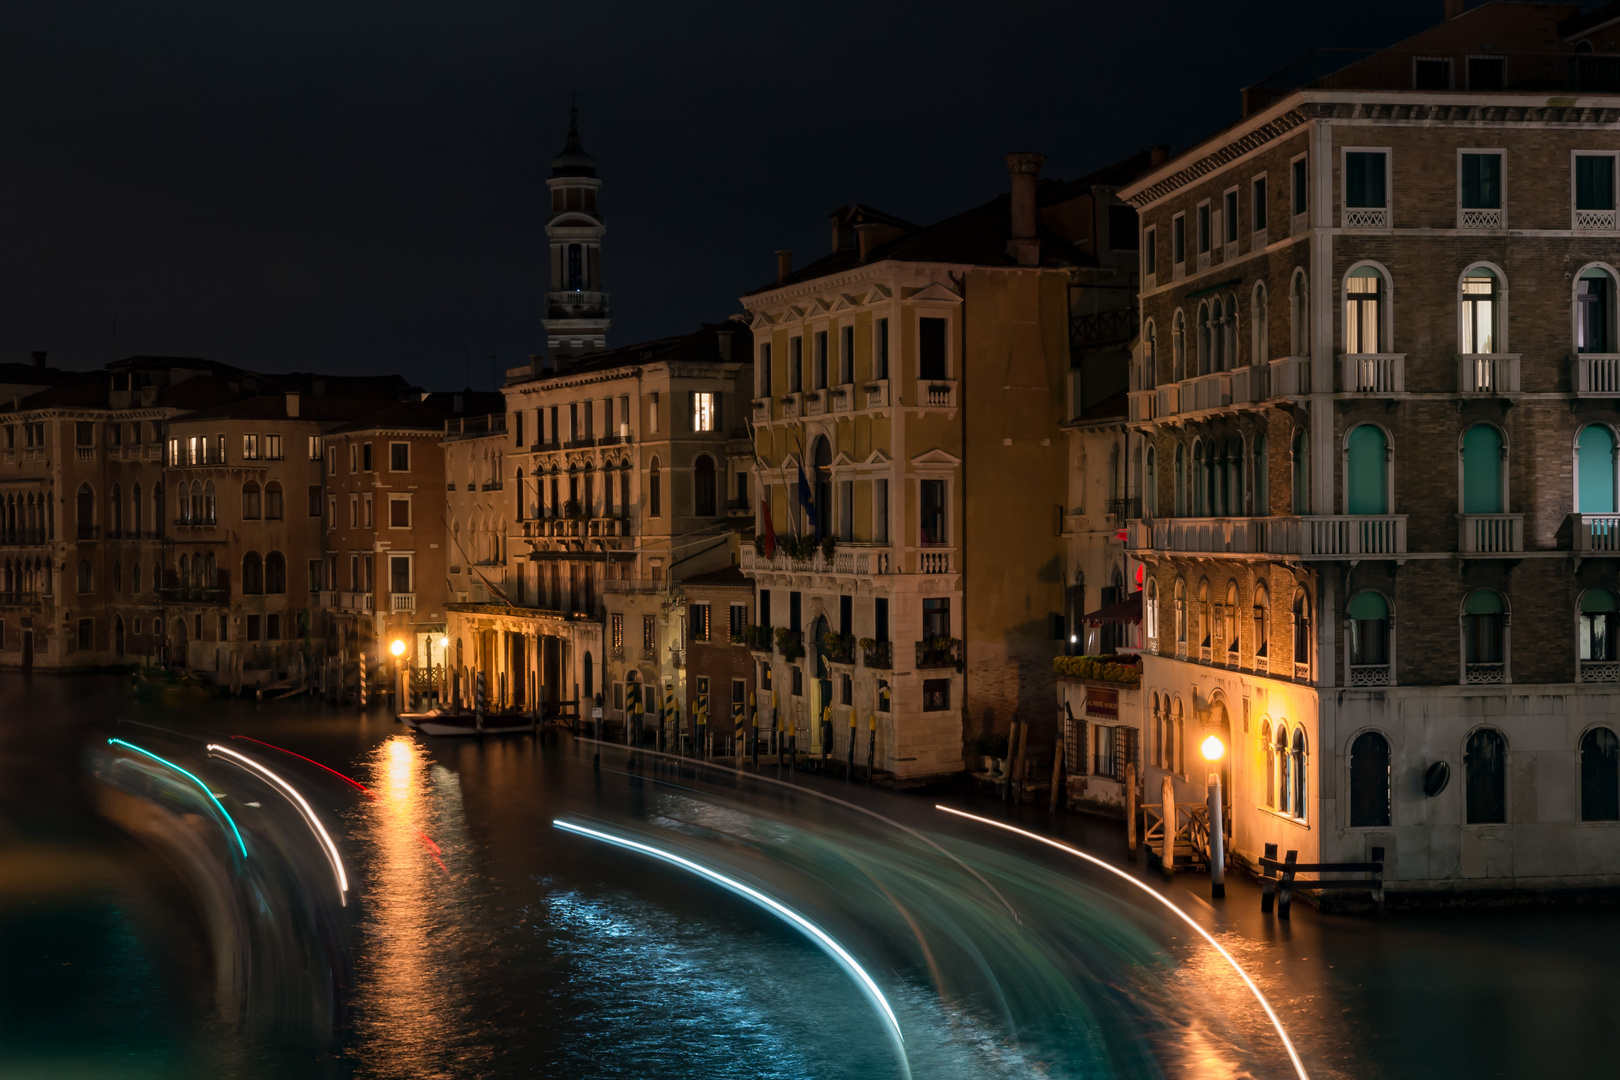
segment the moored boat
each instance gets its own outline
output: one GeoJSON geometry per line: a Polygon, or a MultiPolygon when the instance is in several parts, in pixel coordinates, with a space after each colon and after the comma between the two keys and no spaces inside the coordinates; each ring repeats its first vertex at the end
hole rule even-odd
{"type": "Polygon", "coordinates": [[[446,709],[415,713],[400,713],[397,718],[422,734],[436,736],[475,736],[532,733],[536,727],[533,715],[525,712],[492,712],[479,716],[473,712],[462,709],[446,709]]]}

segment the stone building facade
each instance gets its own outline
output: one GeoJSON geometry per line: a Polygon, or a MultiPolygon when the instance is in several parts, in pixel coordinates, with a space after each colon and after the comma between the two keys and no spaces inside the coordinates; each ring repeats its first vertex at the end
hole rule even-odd
{"type": "Polygon", "coordinates": [[[1615,707],[1615,464],[1615,208],[1618,96],[1587,90],[1578,51],[1585,26],[1566,5],[1486,5],[1303,88],[1270,79],[1247,93],[1250,115],[1125,189],[1143,218],[1142,361],[1133,378],[1129,419],[1145,440],[1141,517],[1128,525],[1131,554],[1146,564],[1143,706],[1148,794],[1169,773],[1183,798],[1201,802],[1207,766],[1194,756],[1206,733],[1223,737],[1234,852],[1251,859],[1269,842],[1306,860],[1359,861],[1381,847],[1401,888],[1429,890],[1612,884],[1620,867],[1620,742],[1606,717],[1615,707]],[[1540,43],[1565,55],[1480,54],[1479,35],[1540,43]]]}

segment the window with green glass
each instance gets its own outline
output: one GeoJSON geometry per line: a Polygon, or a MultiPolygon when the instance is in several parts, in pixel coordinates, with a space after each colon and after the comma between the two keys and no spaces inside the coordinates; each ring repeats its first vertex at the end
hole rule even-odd
{"type": "Polygon", "coordinates": [[[1464,609],[1464,651],[1466,663],[1501,664],[1504,656],[1504,606],[1500,595],[1491,589],[1478,589],[1468,595],[1464,609]]]}
{"type": "Polygon", "coordinates": [[[1584,661],[1615,661],[1617,657],[1617,632],[1620,628],[1620,609],[1613,592],[1604,588],[1591,588],[1582,594],[1579,621],[1579,658],[1584,661]]]}
{"type": "Polygon", "coordinates": [[[1463,512],[1467,514],[1495,514],[1504,512],[1502,496],[1502,457],[1503,443],[1500,431],[1490,424],[1472,425],[1465,433],[1463,441],[1463,512]]]}
{"type": "Polygon", "coordinates": [[[1386,470],[1387,440],[1383,430],[1373,425],[1360,425],[1351,431],[1348,441],[1347,468],[1347,513],[1355,515],[1389,513],[1386,470]]]}
{"type": "Polygon", "coordinates": [[[1577,505],[1579,513],[1614,513],[1616,509],[1615,490],[1615,444],[1612,432],[1603,425],[1589,425],[1580,432],[1577,447],[1577,505]]]}
{"type": "Polygon", "coordinates": [[[1462,206],[1466,209],[1500,209],[1502,204],[1502,155],[1494,153],[1465,153],[1460,156],[1462,206]]]}
{"type": "Polygon", "coordinates": [[[1350,625],[1350,663],[1354,666],[1374,666],[1387,665],[1389,661],[1388,643],[1389,613],[1387,601],[1380,593],[1368,590],[1360,592],[1351,598],[1346,610],[1350,625]]]}
{"type": "Polygon", "coordinates": [[[1575,159],[1576,210],[1611,210],[1615,208],[1614,160],[1611,155],[1579,155],[1575,159]]]}
{"type": "Polygon", "coordinates": [[[1382,208],[1387,205],[1386,196],[1385,154],[1381,152],[1350,152],[1345,154],[1345,205],[1354,208],[1382,208]]]}

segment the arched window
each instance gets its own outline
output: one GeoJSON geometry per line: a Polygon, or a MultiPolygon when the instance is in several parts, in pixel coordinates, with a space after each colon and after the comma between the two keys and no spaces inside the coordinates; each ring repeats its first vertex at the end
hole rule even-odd
{"type": "Polygon", "coordinates": [[[1211,332],[1211,316],[1209,302],[1200,303],[1197,312],[1197,374],[1201,376],[1209,373],[1212,365],[1213,336],[1211,332]]]}
{"type": "Polygon", "coordinates": [[[1461,509],[1464,514],[1499,514],[1505,512],[1505,495],[1504,442],[1500,430],[1491,424],[1474,424],[1465,430],[1461,443],[1461,509]]]}
{"type": "Polygon", "coordinates": [[[77,534],[79,539],[93,539],[95,535],[94,513],[95,501],[93,491],[88,483],[82,483],[77,492],[76,517],[77,534]]]}
{"type": "Polygon", "coordinates": [[[1206,367],[1202,370],[1201,375],[1225,370],[1225,319],[1222,301],[1218,297],[1208,304],[1208,320],[1206,330],[1209,348],[1206,367]]]}
{"type": "Polygon", "coordinates": [[[131,572],[131,589],[132,593],[137,595],[142,592],[142,569],[139,561],[132,563],[131,572]]]}
{"type": "Polygon", "coordinates": [[[1186,588],[1183,580],[1178,577],[1174,586],[1173,599],[1176,641],[1178,645],[1178,651],[1184,651],[1187,638],[1186,588]]]}
{"type": "Polygon", "coordinates": [[[1206,516],[1205,488],[1204,477],[1206,470],[1204,455],[1204,445],[1201,439],[1193,442],[1192,467],[1192,516],[1197,517],[1206,516]]]}
{"type": "Polygon", "coordinates": [[[285,594],[287,590],[286,569],[285,557],[278,551],[272,551],[265,557],[265,593],[278,595],[285,594]]]}
{"type": "Polygon", "coordinates": [[[1198,624],[1197,632],[1201,649],[1208,650],[1212,644],[1212,615],[1209,585],[1207,579],[1200,583],[1198,598],[1198,624]]]}
{"type": "Polygon", "coordinates": [[[1361,424],[1350,430],[1346,442],[1346,513],[1353,515],[1380,515],[1390,513],[1387,486],[1388,449],[1387,438],[1380,427],[1370,424],[1361,424]]]}
{"type": "Polygon", "coordinates": [[[1578,656],[1581,661],[1602,663],[1613,662],[1620,658],[1620,640],[1620,610],[1617,606],[1615,594],[1607,588],[1591,588],[1584,591],[1581,597],[1578,625],[1578,656]]]}
{"type": "Polygon", "coordinates": [[[1380,733],[1368,731],[1357,737],[1351,746],[1350,821],[1351,827],[1388,827],[1391,823],[1390,746],[1380,733]]]}
{"type": "Polygon", "coordinates": [[[282,520],[284,516],[284,507],[283,488],[280,482],[272,480],[265,485],[264,494],[264,516],[266,520],[282,520]]]}
{"type": "Polygon", "coordinates": [[[1218,308],[1222,316],[1220,320],[1220,328],[1222,339],[1220,354],[1222,370],[1231,370],[1239,365],[1238,347],[1239,313],[1239,303],[1235,293],[1228,293],[1223,308],[1218,308]]]}
{"type": "Polygon", "coordinates": [[[1237,666],[1240,654],[1240,633],[1237,615],[1238,599],[1238,589],[1235,581],[1229,581],[1226,593],[1226,601],[1224,617],[1225,634],[1227,638],[1226,649],[1226,663],[1231,666],[1237,666]]]}
{"type": "Polygon", "coordinates": [[[242,594],[247,595],[262,595],[264,591],[263,560],[258,553],[250,551],[243,557],[242,576],[242,594]]]}
{"type": "Polygon", "coordinates": [[[1146,516],[1150,521],[1158,516],[1157,502],[1157,491],[1156,452],[1155,448],[1150,446],[1146,452],[1144,482],[1144,505],[1146,516]]]}
{"type": "Polygon", "coordinates": [[[527,498],[524,481],[524,471],[521,466],[516,469],[515,480],[515,490],[514,494],[516,521],[525,521],[525,510],[527,498]]]}
{"type": "Polygon", "coordinates": [[[1174,511],[1176,517],[1187,517],[1186,456],[1186,449],[1184,444],[1177,442],[1175,450],[1173,483],[1174,511]]]}
{"type": "Polygon", "coordinates": [[[208,552],[206,556],[194,558],[194,567],[198,568],[199,574],[198,585],[203,588],[214,588],[218,587],[216,562],[214,552],[208,552]]]}
{"type": "Polygon", "coordinates": [[[1262,799],[1264,807],[1275,810],[1277,786],[1276,776],[1277,762],[1272,743],[1272,727],[1269,719],[1262,719],[1259,728],[1259,744],[1261,753],[1265,760],[1265,782],[1262,799]]]}
{"type": "Polygon", "coordinates": [[[249,480],[242,487],[242,520],[258,520],[262,518],[261,497],[261,487],[257,481],[249,480]]]}
{"type": "Polygon", "coordinates": [[[583,675],[584,693],[587,700],[594,700],[594,679],[593,660],[590,651],[585,651],[583,659],[583,675]]]}
{"type": "Polygon", "coordinates": [[[1293,789],[1288,734],[1285,723],[1279,722],[1275,730],[1274,743],[1274,755],[1276,762],[1276,778],[1277,787],[1276,808],[1281,814],[1290,815],[1294,812],[1291,801],[1293,789]]]}
{"type": "Polygon", "coordinates": [[[1375,591],[1367,590],[1355,594],[1346,606],[1346,620],[1349,625],[1348,655],[1349,671],[1349,685],[1384,685],[1388,683],[1390,656],[1390,624],[1388,603],[1383,595],[1375,591]]]}
{"type": "Polygon", "coordinates": [[[1580,746],[1581,821],[1620,821],[1620,739],[1607,727],[1597,727],[1590,730],[1583,736],[1580,746]]]}
{"type": "Polygon", "coordinates": [[[152,506],[154,530],[161,535],[164,529],[164,515],[165,511],[163,486],[161,482],[154,482],[152,493],[152,506]]]}
{"type": "Polygon", "coordinates": [[[112,592],[117,593],[122,591],[123,586],[121,560],[115,560],[113,565],[112,574],[112,592]]]}
{"type": "Polygon", "coordinates": [[[78,561],[77,572],[77,587],[79,593],[91,593],[93,583],[91,565],[85,558],[78,561]]]}
{"type": "MultiPolygon", "coordinates": [[[[714,460],[707,455],[699,455],[694,462],[693,470],[694,486],[694,515],[701,517],[711,517],[716,515],[716,481],[714,460]]],[[[830,530],[826,519],[830,518],[830,495],[826,502],[819,500],[822,485],[818,482],[817,489],[818,500],[817,513],[818,536],[826,536],[830,530]]],[[[830,480],[826,486],[830,490],[830,480]]]]}
{"type": "Polygon", "coordinates": [[[1293,646],[1296,677],[1304,678],[1308,677],[1311,657],[1311,609],[1309,596],[1304,589],[1297,589],[1292,607],[1293,625],[1293,646]]]}
{"type": "MultiPolygon", "coordinates": [[[[821,540],[832,534],[832,488],[831,467],[832,455],[829,442],[825,437],[817,437],[811,448],[812,467],[810,481],[813,486],[814,520],[812,526],[814,535],[821,540]]],[[[929,515],[929,507],[924,507],[924,533],[932,536],[927,543],[944,543],[943,515],[929,515]],[[930,528],[930,522],[938,522],[938,527],[930,528]]],[[[930,487],[926,483],[922,486],[925,491],[930,487]]]]}
{"type": "Polygon", "coordinates": [[[1386,319],[1386,284],[1381,273],[1373,266],[1361,266],[1350,272],[1345,284],[1344,318],[1345,352],[1349,354],[1376,354],[1388,351],[1384,327],[1386,319]]]}
{"type": "Polygon", "coordinates": [[[145,517],[141,486],[137,483],[132,486],[130,499],[132,536],[140,537],[145,529],[145,517]]]}
{"type": "Polygon", "coordinates": [[[1302,427],[1295,430],[1292,441],[1292,493],[1293,513],[1297,515],[1307,515],[1311,513],[1310,502],[1310,453],[1308,432],[1302,427]]]}
{"type": "Polygon", "coordinates": [[[1173,729],[1171,733],[1171,748],[1169,756],[1173,770],[1177,775],[1185,775],[1184,722],[1182,704],[1179,697],[1174,700],[1173,711],[1173,729]]]}
{"type": "Polygon", "coordinates": [[[1463,609],[1462,628],[1465,683],[1500,683],[1506,681],[1505,661],[1507,641],[1505,604],[1500,594],[1490,589],[1476,589],[1466,597],[1463,609]]]}
{"type": "Polygon", "coordinates": [[[1309,320],[1309,302],[1306,273],[1300,269],[1293,276],[1290,283],[1290,356],[1303,357],[1310,355],[1309,320]]]}
{"type": "Polygon", "coordinates": [[[1225,475],[1223,497],[1223,516],[1237,516],[1244,513],[1245,505],[1243,476],[1244,472],[1244,458],[1242,437],[1234,436],[1225,442],[1225,475]]]}
{"type": "Polygon", "coordinates": [[[1606,425],[1592,424],[1580,429],[1576,447],[1576,509],[1578,513],[1604,514],[1616,512],[1616,493],[1615,442],[1613,433],[1606,425]]]}
{"type": "MultiPolygon", "coordinates": [[[[210,479],[205,482],[202,488],[202,515],[200,520],[207,524],[215,524],[217,520],[216,514],[217,510],[215,482],[210,479]]],[[[196,485],[193,483],[193,491],[196,492],[196,485]]]]}
{"type": "Polygon", "coordinates": [[[661,474],[659,457],[655,455],[651,460],[648,479],[648,511],[650,517],[661,517],[661,474]]]}
{"type": "Polygon", "coordinates": [[[1493,270],[1485,267],[1473,267],[1466,272],[1460,283],[1460,353],[1465,354],[1488,354],[1505,351],[1501,341],[1499,314],[1500,309],[1499,278],[1493,270]]]}
{"type": "Polygon", "coordinates": [[[1306,743],[1303,728],[1296,728],[1293,734],[1289,765],[1290,777],[1292,785],[1291,802],[1293,816],[1300,819],[1307,818],[1307,766],[1306,743]]]}
{"type": "Polygon", "coordinates": [[[1271,624],[1269,591],[1264,581],[1255,584],[1253,612],[1254,632],[1254,652],[1257,659],[1269,656],[1269,645],[1271,624]]]}
{"type": "Polygon", "coordinates": [[[1250,363],[1256,366],[1269,362],[1269,317],[1267,293],[1264,283],[1257,283],[1253,292],[1251,326],[1251,342],[1250,363]]]}
{"type": "Polygon", "coordinates": [[[1158,595],[1156,580],[1150,577],[1146,584],[1144,596],[1144,616],[1146,637],[1155,644],[1159,635],[1158,630],[1158,613],[1157,609],[1158,595]]]}
{"type": "Polygon", "coordinates": [[[1138,389],[1150,390],[1155,388],[1158,380],[1158,374],[1156,368],[1158,355],[1156,325],[1150,318],[1144,325],[1142,340],[1143,344],[1143,360],[1138,389]]]}
{"type": "Polygon", "coordinates": [[[115,483],[111,487],[108,525],[109,535],[116,537],[120,535],[123,522],[121,489],[119,484],[115,483]]]}
{"type": "Polygon", "coordinates": [[[1270,516],[1269,491],[1269,464],[1267,436],[1261,431],[1255,435],[1251,445],[1252,466],[1251,471],[1251,500],[1250,513],[1255,516],[1270,516]]]}
{"type": "Polygon", "coordinates": [[[1575,312],[1576,350],[1581,353],[1612,353],[1617,351],[1614,332],[1615,280],[1607,270],[1596,266],[1583,271],[1576,283],[1575,312]]]}
{"type": "Polygon", "coordinates": [[[1173,316],[1172,329],[1172,377],[1174,381],[1181,381],[1187,377],[1186,349],[1186,331],[1184,314],[1178,309],[1173,316]]]}
{"type": "Polygon", "coordinates": [[[178,572],[177,585],[182,588],[187,588],[191,586],[190,569],[190,558],[188,553],[181,553],[178,560],[178,572]]]}
{"type": "Polygon", "coordinates": [[[1466,822],[1470,824],[1506,823],[1505,793],[1505,741],[1499,732],[1488,728],[1482,728],[1469,735],[1465,751],[1465,786],[1466,822]]]}

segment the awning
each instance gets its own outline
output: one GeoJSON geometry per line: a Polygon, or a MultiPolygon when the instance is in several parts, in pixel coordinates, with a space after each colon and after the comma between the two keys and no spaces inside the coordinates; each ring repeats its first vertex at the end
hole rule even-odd
{"type": "Polygon", "coordinates": [[[1140,623],[1142,619],[1142,590],[1136,590],[1126,599],[1084,615],[1081,620],[1086,623],[1140,623]]]}

